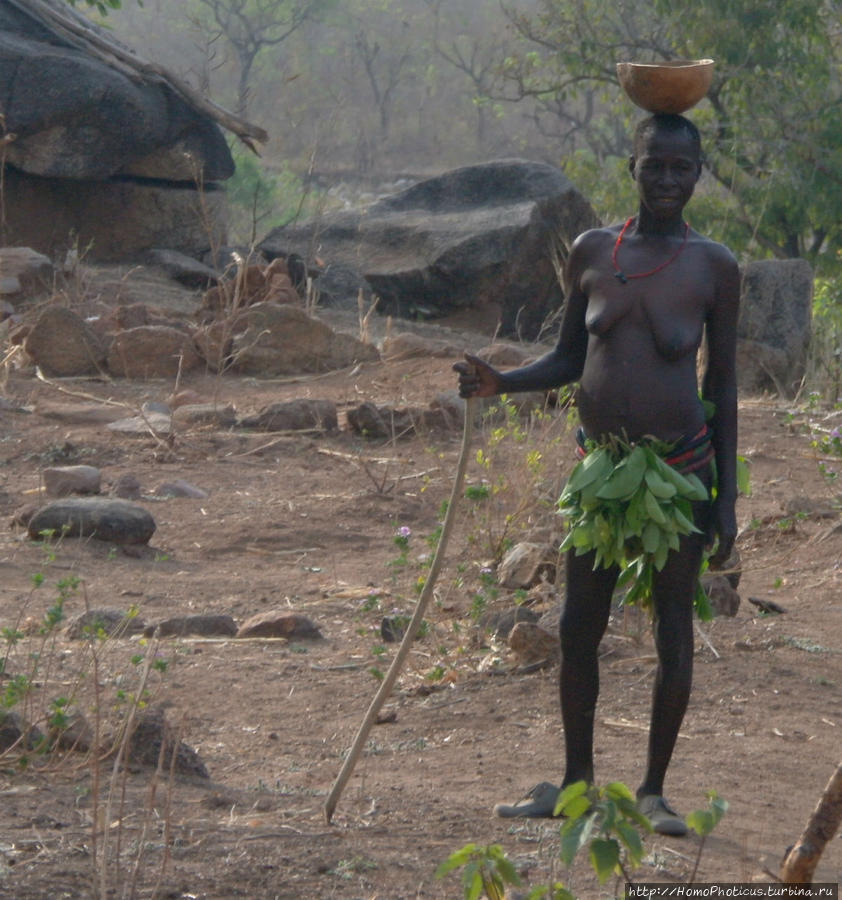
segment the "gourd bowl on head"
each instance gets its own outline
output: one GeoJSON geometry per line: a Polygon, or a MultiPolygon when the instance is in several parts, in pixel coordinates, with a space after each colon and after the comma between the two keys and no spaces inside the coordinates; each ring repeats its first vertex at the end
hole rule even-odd
{"type": "Polygon", "coordinates": [[[620,62],[616,64],[619,81],[625,92],[636,105],[651,113],[662,113],[681,114],[697,104],[706,94],[711,85],[715,61],[708,59],[694,60],[675,60],[659,63],[620,62]]]}

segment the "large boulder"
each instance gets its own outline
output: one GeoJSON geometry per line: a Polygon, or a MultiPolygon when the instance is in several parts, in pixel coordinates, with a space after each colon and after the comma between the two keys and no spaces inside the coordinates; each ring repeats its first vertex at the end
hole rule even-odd
{"type": "Polygon", "coordinates": [[[457,169],[420,183],[363,209],[333,214],[306,223],[274,229],[260,245],[269,258],[295,251],[303,255],[315,245],[328,265],[320,280],[321,292],[341,301],[355,300],[358,289],[366,285],[380,298],[379,311],[406,316],[441,316],[463,308],[497,307],[503,331],[534,339],[547,315],[560,305],[562,297],[553,257],[563,258],[577,235],[599,223],[591,206],[560,170],[547,164],[520,160],[502,160],[457,169]]]}
{"type": "Polygon", "coordinates": [[[5,225],[10,238],[54,257],[76,241],[87,249],[89,259],[112,260],[137,256],[152,247],[167,247],[197,255],[224,238],[222,196],[212,189],[215,182],[231,177],[235,166],[220,126],[186,100],[171,80],[153,72],[131,72],[125,64],[105,62],[94,44],[116,46],[114,36],[96,27],[65,3],[48,2],[42,11],[11,0],[0,0],[0,105],[6,142],[3,149],[7,169],[4,193],[5,225]],[[55,17],[73,20],[75,36],[55,23],[55,17]],[[202,183],[207,199],[203,214],[195,186],[202,183]]]}
{"type": "Polygon", "coordinates": [[[795,395],[805,374],[810,335],[813,292],[813,272],[809,263],[802,259],[756,261],[747,264],[742,274],[741,307],[737,332],[738,336],[737,370],[740,390],[749,393],[771,391],[790,398],[795,395]]]}
{"type": "Polygon", "coordinates": [[[348,334],[335,331],[325,323],[310,316],[300,307],[259,302],[241,314],[245,328],[232,336],[230,353],[233,369],[241,373],[257,375],[278,375],[325,372],[342,368],[357,363],[379,359],[379,353],[373,345],[365,343],[348,334]]]}
{"type": "MultiPolygon", "coordinates": [[[[4,112],[6,133],[16,135],[5,149],[5,161],[23,172],[44,177],[102,180],[122,174],[176,181],[213,181],[230,177],[235,167],[221,130],[178,95],[164,79],[131,77],[123,69],[107,64],[59,35],[43,18],[19,4],[0,0],[0,107],[4,112]]],[[[65,17],[74,14],[62,4],[65,17]]]]}

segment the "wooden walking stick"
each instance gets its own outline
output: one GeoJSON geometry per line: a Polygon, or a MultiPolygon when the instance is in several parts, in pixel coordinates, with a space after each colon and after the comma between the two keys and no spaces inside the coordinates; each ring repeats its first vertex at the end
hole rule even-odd
{"type": "Polygon", "coordinates": [[[367,711],[358,731],[352,746],[327,798],[324,807],[326,821],[330,823],[340,796],[351,775],[363,748],[370,730],[383,704],[390,693],[422,622],[424,613],[433,593],[434,587],[441,568],[462,489],[472,434],[475,400],[468,398],[466,403],[462,442],[450,498],[432,564],[411,620],[394,659],[367,711]]]}

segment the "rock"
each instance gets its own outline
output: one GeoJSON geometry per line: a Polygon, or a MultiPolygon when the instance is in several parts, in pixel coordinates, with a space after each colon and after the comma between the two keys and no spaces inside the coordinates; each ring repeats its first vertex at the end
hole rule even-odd
{"type": "Polygon", "coordinates": [[[709,569],[710,575],[719,574],[723,574],[733,589],[737,590],[740,584],[742,574],[741,555],[737,546],[735,545],[728,559],[717,569],[709,569]]]}
{"type": "Polygon", "coordinates": [[[530,608],[523,606],[516,606],[506,610],[484,613],[479,620],[479,626],[496,637],[502,639],[507,639],[515,624],[522,622],[529,623],[536,623],[540,620],[538,614],[530,608]]]}
{"type": "Polygon", "coordinates": [[[175,408],[172,414],[172,421],[179,426],[210,426],[223,429],[232,428],[237,422],[236,411],[232,405],[221,405],[213,403],[200,403],[180,405],[175,408]]]}
{"type": "MultiPolygon", "coordinates": [[[[446,423],[449,430],[457,430],[463,428],[466,406],[466,401],[459,396],[458,390],[454,389],[437,394],[430,402],[430,410],[438,413],[446,423]]],[[[481,413],[475,404],[476,415],[475,424],[481,422],[481,413]]]]}
{"type": "Polygon", "coordinates": [[[296,639],[321,639],[322,635],[317,626],[305,616],[285,610],[271,610],[251,617],[242,624],[237,632],[236,638],[265,637],[296,639]]]}
{"type": "Polygon", "coordinates": [[[494,367],[506,369],[520,367],[536,356],[535,347],[528,347],[523,345],[507,343],[495,343],[479,350],[475,355],[494,367]]]}
{"type": "Polygon", "coordinates": [[[165,498],[177,498],[206,499],[209,495],[207,491],[181,479],[177,479],[170,482],[165,482],[159,485],[154,489],[153,494],[158,497],[165,498]]]}
{"type": "Polygon", "coordinates": [[[6,752],[16,745],[21,750],[31,750],[44,740],[44,735],[38,728],[28,722],[16,711],[7,712],[3,711],[0,715],[0,753],[6,752]]]}
{"type": "Polygon", "coordinates": [[[137,477],[129,473],[122,473],[115,481],[112,487],[111,493],[117,497],[129,500],[135,500],[139,498],[141,494],[141,485],[137,477]]]}
{"type": "Polygon", "coordinates": [[[526,665],[545,660],[553,660],[560,657],[560,639],[558,634],[545,630],[538,624],[526,622],[518,622],[512,629],[508,639],[509,646],[521,665],[526,665]]]}
{"type": "Polygon", "coordinates": [[[400,615],[383,617],[380,627],[380,632],[382,640],[387,643],[399,643],[403,638],[409,623],[411,617],[400,615]]]}
{"type": "Polygon", "coordinates": [[[95,736],[93,728],[87,720],[79,708],[71,704],[63,709],[64,725],[58,726],[51,723],[47,734],[52,745],[61,750],[85,753],[93,749],[95,736]]]}
{"type": "Polygon", "coordinates": [[[76,465],[72,466],[51,467],[43,470],[42,475],[45,489],[47,494],[54,497],[63,497],[73,494],[99,494],[101,485],[101,471],[95,467],[86,465],[76,465]]]}
{"type": "Polygon", "coordinates": [[[157,435],[162,436],[169,435],[172,431],[172,416],[160,413],[150,413],[145,415],[126,418],[112,422],[107,425],[108,430],[119,433],[148,436],[153,432],[157,435]]]}
{"type": "Polygon", "coordinates": [[[68,377],[95,374],[99,372],[105,361],[105,350],[101,342],[94,332],[79,315],[66,307],[54,305],[46,308],[37,319],[24,342],[24,349],[45,374],[54,377],[68,377]]]}
{"type": "Polygon", "coordinates": [[[381,354],[384,359],[393,360],[416,358],[428,359],[435,357],[458,357],[462,355],[462,348],[441,340],[436,340],[422,337],[411,332],[401,332],[384,339],[381,350],[381,354]]]}
{"type": "Polygon", "coordinates": [[[228,615],[197,615],[173,617],[147,625],[143,632],[146,637],[151,637],[157,632],[159,637],[177,637],[191,635],[210,637],[234,637],[237,633],[237,627],[234,619],[228,615]]]}
{"type": "Polygon", "coordinates": [[[164,773],[173,770],[179,774],[206,779],[210,777],[206,766],[197,752],[182,741],[178,740],[176,729],[168,722],[162,709],[157,707],[137,711],[131,734],[128,741],[128,759],[130,763],[154,767],[158,766],[160,760],[164,773]]]}
{"type": "Polygon", "coordinates": [[[348,410],[346,416],[350,429],[361,436],[370,439],[385,439],[394,440],[428,432],[434,430],[452,430],[461,428],[464,417],[464,411],[454,412],[459,408],[448,404],[442,405],[439,397],[428,409],[415,408],[395,408],[387,406],[379,406],[368,401],[348,410]]]}
{"type": "Polygon", "coordinates": [[[773,391],[792,398],[800,386],[806,370],[807,353],[810,339],[813,289],[813,272],[809,263],[802,259],[753,261],[743,269],[740,312],[737,332],[738,338],[737,367],[739,389],[747,393],[773,391]]]}
{"type": "Polygon", "coordinates": [[[737,614],[740,603],[740,596],[732,586],[727,577],[722,575],[713,575],[706,573],[702,578],[702,585],[707,594],[711,605],[716,615],[721,616],[733,617],[737,614]]]}
{"type": "Polygon", "coordinates": [[[133,328],[115,335],[107,357],[108,368],[113,375],[131,378],[169,378],[198,367],[201,361],[190,336],[177,329],[158,325],[133,328]]]}
{"type": "Polygon", "coordinates": [[[147,255],[148,260],[165,271],[171,278],[184,286],[203,290],[212,285],[216,285],[220,277],[218,272],[203,263],[192,257],[174,250],[154,248],[147,255]]]}
{"type": "Polygon", "coordinates": [[[301,300],[293,285],[284,260],[279,258],[266,265],[262,260],[252,264],[234,266],[232,274],[207,291],[203,297],[202,309],[217,317],[231,314],[255,304],[268,302],[280,305],[292,304],[300,305],[301,300]]]}
{"type": "Polygon", "coordinates": [[[123,414],[123,410],[117,407],[101,405],[70,403],[46,403],[38,401],[37,411],[41,416],[71,425],[109,424],[119,419],[123,414]]]}
{"type": "Polygon", "coordinates": [[[14,303],[18,304],[25,300],[40,296],[52,289],[55,272],[51,260],[46,256],[28,247],[1,247],[0,252],[0,293],[14,303]]]}
{"type": "Polygon", "coordinates": [[[323,293],[353,304],[360,288],[366,288],[380,297],[379,312],[408,316],[440,316],[465,308],[499,305],[504,335],[518,332],[528,339],[535,339],[545,318],[561,304],[562,293],[549,250],[556,241],[565,254],[579,234],[599,221],[588,203],[559,169],[546,164],[521,160],[500,160],[452,170],[357,211],[322,214],[312,221],[274,229],[259,246],[271,258],[292,248],[305,256],[315,245],[329,264],[319,282],[323,293]]]}
{"type": "Polygon", "coordinates": [[[784,513],[788,516],[806,516],[812,519],[836,519],[840,513],[839,509],[826,499],[822,498],[811,498],[805,495],[800,495],[789,498],[783,505],[784,513]]]}
{"type": "MultiPolygon", "coordinates": [[[[48,22],[32,13],[23,14],[4,8],[0,13],[3,39],[0,49],[0,67],[7,90],[4,100],[4,131],[17,135],[5,151],[5,162],[21,171],[46,178],[91,179],[101,180],[128,174],[169,181],[206,183],[233,175],[233,161],[221,130],[184,100],[165,80],[157,76],[132,75],[89,54],[83,45],[52,29],[48,22]]],[[[97,30],[90,20],[70,10],[87,29],[97,30]]],[[[99,30],[100,37],[108,39],[108,32],[99,30]]]]}
{"type": "Polygon", "coordinates": [[[239,423],[240,427],[257,429],[267,431],[285,431],[308,430],[333,431],[338,428],[338,422],[336,405],[330,400],[301,398],[289,401],[277,402],[264,407],[256,414],[243,418],[239,423]]]}
{"type": "Polygon", "coordinates": [[[71,238],[86,249],[86,260],[95,262],[122,261],[139,258],[152,247],[166,246],[190,255],[201,255],[211,244],[225,238],[227,206],[223,192],[213,190],[207,183],[203,196],[207,215],[199,214],[196,190],[192,183],[120,180],[73,180],[60,177],[43,178],[8,167],[5,178],[6,216],[10,231],[18,241],[54,257],[65,252],[71,238]]]}
{"type": "Polygon", "coordinates": [[[554,544],[549,545],[526,542],[522,542],[517,544],[507,552],[498,569],[498,580],[503,587],[514,590],[531,588],[543,579],[554,583],[559,559],[558,545],[554,544]]]}
{"type": "Polygon", "coordinates": [[[343,368],[357,363],[379,359],[379,353],[373,345],[363,343],[347,333],[336,332],[325,323],[308,315],[304,310],[292,305],[280,306],[270,303],[258,303],[247,310],[244,315],[246,327],[244,331],[233,335],[231,345],[232,369],[242,373],[260,375],[276,375],[325,372],[343,368]]]}
{"type": "Polygon", "coordinates": [[[131,616],[124,610],[105,608],[87,610],[69,619],[65,629],[66,637],[71,640],[82,640],[94,638],[100,631],[111,637],[127,637],[142,632],[145,626],[143,621],[139,617],[131,616]]]}
{"type": "Polygon", "coordinates": [[[94,538],[117,544],[144,544],[148,542],[155,530],[156,526],[153,518],[147,510],[140,506],[121,499],[93,498],[72,498],[54,501],[41,508],[33,515],[28,524],[28,533],[33,540],[40,538],[43,532],[52,532],[57,536],[94,538]]]}

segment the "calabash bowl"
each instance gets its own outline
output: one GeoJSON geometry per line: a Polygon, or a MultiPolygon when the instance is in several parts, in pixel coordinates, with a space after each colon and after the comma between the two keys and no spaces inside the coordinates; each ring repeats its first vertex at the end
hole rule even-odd
{"type": "Polygon", "coordinates": [[[635,104],[651,113],[665,113],[680,114],[690,109],[705,96],[711,85],[715,61],[710,59],[690,60],[679,59],[660,63],[619,62],[616,66],[620,84],[635,104]]]}

